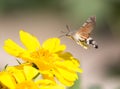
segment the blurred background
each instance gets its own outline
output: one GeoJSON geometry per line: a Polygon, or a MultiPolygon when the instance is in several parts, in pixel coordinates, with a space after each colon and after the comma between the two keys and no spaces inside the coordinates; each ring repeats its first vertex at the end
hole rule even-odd
{"type": "Polygon", "coordinates": [[[99,46],[99,49],[95,49],[91,47],[87,50],[84,49],[73,41],[72,40],[65,37],[61,38],[61,43],[67,45],[67,49],[66,50],[72,53],[75,57],[79,59],[81,64],[81,68],[85,71],[81,74],[81,89],[120,89],[120,0],[0,0],[0,70],[2,70],[6,64],[13,65],[17,64],[16,59],[15,61],[16,58],[9,55],[3,50],[4,40],[10,38],[20,45],[22,45],[19,39],[19,30],[22,29],[34,35],[40,40],[41,44],[45,40],[51,37],[58,37],[64,34],[60,32],[63,31],[67,31],[65,27],[67,23],[71,28],[72,31],[76,31],[86,20],[88,17],[92,16],[96,16],[96,26],[94,30],[91,35],[97,42],[99,46]]]}

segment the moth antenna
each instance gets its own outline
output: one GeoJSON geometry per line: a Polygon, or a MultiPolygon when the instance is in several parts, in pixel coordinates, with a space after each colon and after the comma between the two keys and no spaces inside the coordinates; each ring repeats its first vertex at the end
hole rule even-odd
{"type": "Polygon", "coordinates": [[[95,27],[96,25],[96,16],[91,16],[90,18],[94,23],[95,27]]]}
{"type": "MultiPolygon", "coordinates": [[[[61,33],[67,33],[67,35],[70,31],[70,29],[68,25],[66,25],[66,27],[68,31],[69,32],[61,31],[61,33]]],[[[66,34],[65,35],[61,35],[57,38],[60,38],[66,36],[66,34]]]]}
{"type": "Polygon", "coordinates": [[[61,38],[65,36],[66,35],[61,35],[57,38],[61,38]]]}
{"type": "Polygon", "coordinates": [[[68,31],[69,34],[70,30],[70,29],[68,25],[66,25],[66,27],[68,31]]]}
{"type": "Polygon", "coordinates": [[[91,16],[90,18],[94,21],[96,22],[96,16],[91,16]]]}
{"type": "Polygon", "coordinates": [[[61,33],[65,33],[67,32],[61,31],[61,33]]]}

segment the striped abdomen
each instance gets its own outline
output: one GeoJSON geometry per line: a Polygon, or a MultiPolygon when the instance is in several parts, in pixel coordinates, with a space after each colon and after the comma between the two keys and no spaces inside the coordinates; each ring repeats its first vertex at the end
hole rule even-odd
{"type": "Polygon", "coordinates": [[[90,36],[86,41],[88,45],[90,44],[95,48],[97,49],[98,47],[97,42],[96,44],[96,40],[95,42],[90,36]]]}

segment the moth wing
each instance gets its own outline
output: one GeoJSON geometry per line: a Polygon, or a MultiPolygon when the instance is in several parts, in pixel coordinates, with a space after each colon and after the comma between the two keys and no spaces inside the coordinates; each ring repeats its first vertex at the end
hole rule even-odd
{"type": "Polygon", "coordinates": [[[90,35],[91,32],[94,28],[96,23],[96,18],[97,17],[93,16],[89,18],[88,18],[86,22],[81,26],[83,27],[79,27],[81,28],[77,31],[77,35],[78,33],[82,38],[87,39],[90,35]]]}

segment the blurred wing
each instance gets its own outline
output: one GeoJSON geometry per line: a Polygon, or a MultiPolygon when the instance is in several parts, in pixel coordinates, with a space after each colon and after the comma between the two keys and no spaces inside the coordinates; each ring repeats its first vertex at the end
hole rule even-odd
{"type": "Polygon", "coordinates": [[[87,39],[89,36],[94,27],[96,23],[96,17],[95,16],[91,16],[91,17],[87,19],[87,21],[81,26],[83,27],[79,27],[81,28],[77,31],[77,35],[78,33],[83,39],[87,39]]]}

